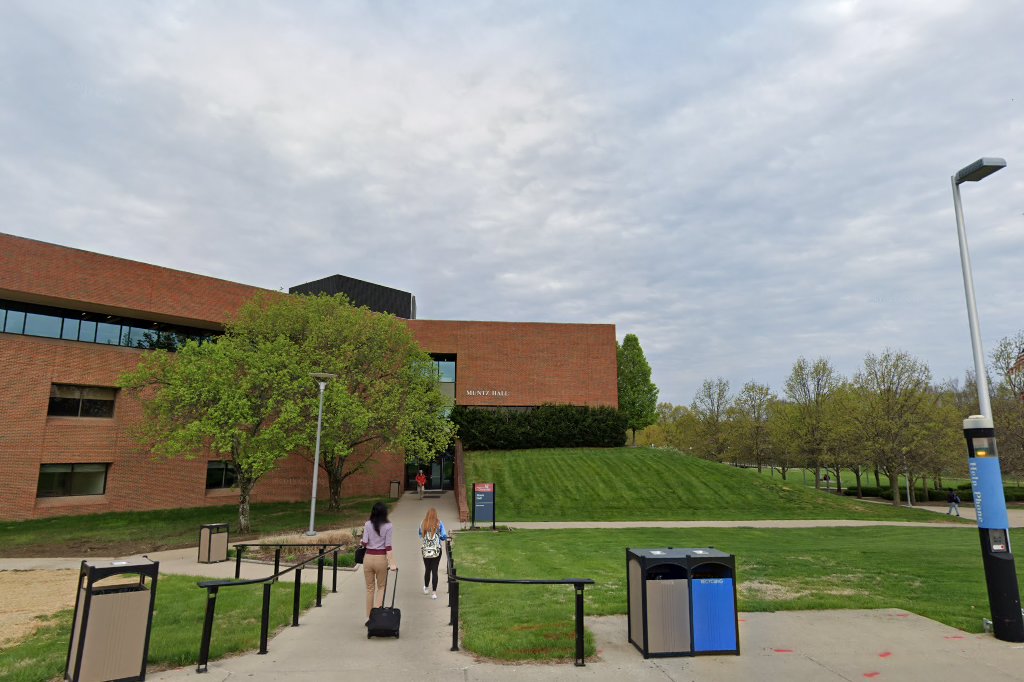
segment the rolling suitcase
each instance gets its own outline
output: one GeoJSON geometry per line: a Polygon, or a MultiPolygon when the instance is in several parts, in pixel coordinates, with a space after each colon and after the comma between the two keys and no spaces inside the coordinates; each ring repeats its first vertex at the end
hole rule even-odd
{"type": "Polygon", "coordinates": [[[397,590],[397,570],[395,570],[395,584],[390,607],[385,606],[388,579],[386,578],[381,607],[372,608],[367,625],[367,638],[376,637],[392,637],[399,638],[399,633],[401,618],[401,609],[394,608],[395,594],[397,590]]]}

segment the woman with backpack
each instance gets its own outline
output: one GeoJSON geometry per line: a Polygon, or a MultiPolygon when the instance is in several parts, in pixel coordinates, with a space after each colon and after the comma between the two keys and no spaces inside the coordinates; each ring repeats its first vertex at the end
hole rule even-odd
{"type": "Polygon", "coordinates": [[[430,506],[425,517],[418,530],[421,541],[421,551],[425,568],[423,593],[427,595],[429,586],[432,592],[432,599],[437,599],[438,569],[442,554],[441,542],[449,539],[445,526],[439,519],[435,508],[430,506]]]}

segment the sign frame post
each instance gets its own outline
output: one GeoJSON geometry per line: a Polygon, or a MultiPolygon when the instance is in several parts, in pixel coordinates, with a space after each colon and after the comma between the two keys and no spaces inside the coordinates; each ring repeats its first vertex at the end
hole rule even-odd
{"type": "Polygon", "coordinates": [[[474,482],[473,487],[473,497],[472,520],[471,527],[475,529],[478,517],[478,508],[481,513],[479,517],[481,521],[491,520],[491,529],[496,531],[496,518],[495,483],[480,483],[474,482]]]}

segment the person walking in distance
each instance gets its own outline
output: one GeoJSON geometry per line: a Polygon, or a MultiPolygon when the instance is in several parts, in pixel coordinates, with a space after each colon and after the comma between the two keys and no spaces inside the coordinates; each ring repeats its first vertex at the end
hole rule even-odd
{"type": "Polygon", "coordinates": [[[393,526],[388,519],[388,507],[382,502],[378,502],[373,505],[369,518],[365,523],[361,543],[366,549],[363,567],[367,593],[366,598],[366,613],[368,619],[371,609],[382,605],[383,595],[389,570],[397,570],[397,564],[393,556],[392,546],[393,526]]]}
{"type": "Polygon", "coordinates": [[[949,508],[946,514],[949,515],[954,512],[959,518],[959,505],[961,501],[957,493],[951,487],[947,496],[947,501],[949,505],[949,508]]]}
{"type": "Polygon", "coordinates": [[[441,542],[450,539],[443,522],[439,520],[435,507],[430,507],[418,530],[421,541],[421,551],[425,568],[424,577],[423,593],[427,594],[430,590],[433,599],[437,599],[438,569],[442,554],[441,542]]]}
{"type": "Polygon", "coordinates": [[[417,486],[418,498],[422,500],[424,497],[425,485],[427,481],[426,477],[422,469],[420,469],[415,479],[417,486]]]}

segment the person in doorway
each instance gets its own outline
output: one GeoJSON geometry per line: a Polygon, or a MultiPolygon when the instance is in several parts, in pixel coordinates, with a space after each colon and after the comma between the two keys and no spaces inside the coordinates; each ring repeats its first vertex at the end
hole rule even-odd
{"type": "Polygon", "coordinates": [[[361,543],[366,549],[363,567],[367,592],[366,601],[366,614],[368,619],[371,609],[382,605],[389,570],[397,570],[397,564],[394,558],[392,545],[393,525],[388,519],[388,508],[383,502],[378,502],[373,505],[369,518],[365,524],[361,543]]]}
{"type": "Polygon", "coordinates": [[[961,501],[957,493],[951,487],[947,496],[947,501],[949,505],[949,508],[946,514],[949,515],[955,512],[956,516],[960,517],[959,510],[959,505],[961,501]]]}
{"type": "Polygon", "coordinates": [[[443,522],[439,520],[435,507],[430,507],[427,512],[425,517],[418,530],[418,534],[421,539],[421,551],[425,568],[424,577],[423,594],[431,593],[433,599],[437,600],[438,569],[442,554],[441,542],[450,539],[443,522]]]}
{"type": "Polygon", "coordinates": [[[424,496],[425,486],[427,479],[422,469],[420,469],[415,479],[417,486],[418,498],[422,500],[424,496]]]}

